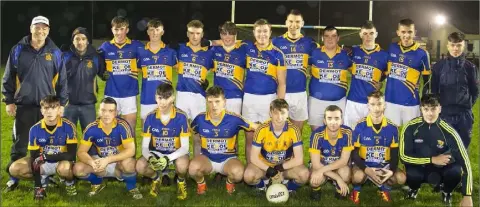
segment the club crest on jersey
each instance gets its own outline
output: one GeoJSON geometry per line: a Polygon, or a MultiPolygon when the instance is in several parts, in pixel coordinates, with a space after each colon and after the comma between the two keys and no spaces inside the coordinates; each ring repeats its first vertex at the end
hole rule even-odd
{"type": "Polygon", "coordinates": [[[328,68],[333,68],[333,62],[328,62],[328,68]]]}
{"type": "Polygon", "coordinates": [[[444,148],[444,141],[441,140],[437,140],[437,147],[440,148],[444,148]]]}
{"type": "Polygon", "coordinates": [[[155,55],[151,57],[153,58],[155,63],[157,63],[158,59],[158,56],[155,55]]]}
{"type": "Polygon", "coordinates": [[[90,69],[93,68],[93,62],[90,60],[88,60],[86,66],[86,67],[90,69]]]}
{"type": "Polygon", "coordinates": [[[224,61],[228,62],[230,58],[230,55],[229,54],[225,54],[224,59],[224,61]]]}
{"type": "Polygon", "coordinates": [[[45,56],[45,60],[50,61],[52,60],[52,54],[50,53],[46,53],[45,56]]]}

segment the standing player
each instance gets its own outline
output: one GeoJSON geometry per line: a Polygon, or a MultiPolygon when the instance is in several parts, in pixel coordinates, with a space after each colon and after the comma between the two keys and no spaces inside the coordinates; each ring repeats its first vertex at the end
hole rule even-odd
{"type": "Polygon", "coordinates": [[[162,36],[164,33],[164,27],[162,22],[157,19],[152,19],[147,24],[147,33],[150,40],[144,47],[138,48],[138,65],[141,69],[142,73],[142,86],[140,104],[141,102],[141,118],[143,123],[150,112],[158,108],[155,98],[155,92],[159,84],[173,84],[173,67],[176,63],[176,54],[175,50],[168,48],[162,40],[162,36]]]}
{"type": "Polygon", "coordinates": [[[304,25],[303,15],[297,10],[291,10],[286,20],[286,26],[288,29],[284,35],[273,38],[272,43],[285,54],[285,61],[287,70],[286,87],[286,93],[285,98],[289,105],[289,117],[292,123],[300,129],[300,133],[302,132],[304,121],[308,119],[307,95],[306,91],[307,75],[307,71],[309,56],[312,50],[318,47],[314,40],[309,37],[305,37],[301,34],[301,30],[304,25]]]}
{"type": "Polygon", "coordinates": [[[76,129],[75,125],[66,119],[60,117],[60,102],[58,98],[52,95],[48,95],[42,99],[40,103],[43,119],[31,128],[29,134],[29,140],[28,149],[30,152],[30,157],[25,157],[15,161],[10,165],[9,172],[13,177],[27,179],[33,176],[35,184],[34,195],[34,200],[40,200],[46,198],[45,186],[45,179],[49,176],[54,175],[58,173],[59,177],[66,179],[66,193],[71,196],[78,194],[74,184],[74,179],[72,171],[72,167],[76,157],[77,143],[76,129]]]}
{"type": "Polygon", "coordinates": [[[352,155],[354,166],[352,170],[352,183],[354,187],[350,199],[356,204],[360,204],[360,195],[361,185],[366,182],[367,178],[380,185],[379,188],[382,200],[386,202],[391,202],[390,193],[390,186],[394,184],[405,184],[405,173],[397,169],[398,161],[398,127],[384,116],[385,106],[385,100],[381,91],[375,91],[368,95],[368,103],[369,115],[358,122],[353,133],[354,146],[355,148],[352,155]],[[386,178],[381,175],[388,172],[392,177],[386,178]]]}
{"type": "Polygon", "coordinates": [[[207,90],[207,103],[208,109],[206,113],[201,113],[192,121],[191,125],[192,131],[199,134],[201,138],[201,155],[195,157],[191,162],[189,168],[189,174],[197,183],[197,194],[201,195],[206,193],[207,188],[204,176],[214,172],[222,174],[227,176],[226,185],[227,193],[232,194],[235,190],[235,183],[239,182],[243,179],[244,167],[241,161],[236,157],[237,149],[237,134],[240,129],[244,129],[250,131],[256,129],[257,125],[249,122],[236,114],[225,110],[225,106],[226,102],[224,92],[222,88],[218,86],[213,86],[207,90]]]}
{"type": "Polygon", "coordinates": [[[352,131],[348,126],[342,125],[342,111],[337,105],[330,105],[325,110],[325,114],[324,121],[326,125],[318,128],[311,134],[310,141],[311,172],[310,183],[312,190],[311,198],[314,200],[319,200],[321,195],[320,191],[321,185],[329,179],[332,180],[337,189],[337,197],[346,195],[349,191],[348,183],[350,182],[350,175],[351,171],[349,165],[350,155],[353,149],[352,140],[352,131]]]}
{"type": "Polygon", "coordinates": [[[112,177],[121,178],[125,181],[127,189],[134,199],[140,199],[144,197],[136,187],[135,154],[135,144],[130,127],[126,121],[117,117],[117,103],[112,97],[106,97],[101,102],[99,108],[99,119],[88,125],[84,133],[84,137],[81,141],[77,154],[79,161],[74,167],[74,175],[80,178],[88,180],[92,185],[91,190],[87,195],[92,196],[97,195],[106,185],[103,181],[103,177],[112,177]],[[98,155],[91,156],[87,153],[92,146],[96,148],[98,155]]]}
{"type": "Polygon", "coordinates": [[[402,125],[414,118],[420,116],[419,97],[419,86],[420,76],[423,76],[424,85],[423,92],[428,91],[427,86],[430,73],[430,65],[428,52],[420,47],[420,45],[413,40],[416,32],[413,20],[409,19],[403,19],[398,24],[397,34],[400,38],[400,42],[391,44],[389,50],[390,56],[389,56],[387,72],[387,82],[385,90],[385,95],[386,107],[385,116],[398,126],[402,125]]]}
{"type": "MultiPolygon", "coordinates": [[[[244,91],[244,99],[242,109],[242,114],[244,118],[250,121],[259,123],[269,120],[269,104],[276,98],[285,99],[286,81],[285,57],[282,51],[273,45],[270,38],[272,32],[270,23],[264,19],[259,19],[254,23],[253,30],[256,42],[254,43],[249,42],[247,48],[247,72],[244,91]]],[[[250,161],[250,151],[252,146],[253,132],[245,132],[246,142],[245,141],[246,150],[247,163],[250,161]]]]}
{"type": "Polygon", "coordinates": [[[243,93],[246,61],[246,43],[236,40],[237,34],[237,30],[236,25],[232,22],[227,21],[219,27],[219,29],[221,40],[221,45],[212,47],[214,54],[214,85],[221,87],[225,91],[226,105],[226,110],[241,115],[243,93]]]}
{"type": "MultiPolygon", "coordinates": [[[[129,32],[129,20],[121,16],[117,16],[111,20],[111,30],[114,36],[112,40],[108,42],[104,42],[98,49],[102,57],[106,62],[106,69],[108,72],[109,77],[106,82],[105,93],[105,97],[112,97],[118,104],[117,111],[129,124],[135,133],[137,105],[136,97],[138,94],[138,83],[137,48],[144,47],[140,41],[132,40],[127,37],[127,33],[129,32]]],[[[134,134],[133,137],[135,139],[134,134]]]]}
{"type": "Polygon", "coordinates": [[[357,122],[368,114],[367,96],[375,90],[380,90],[382,86],[382,82],[385,78],[385,72],[387,68],[388,54],[387,52],[381,49],[379,45],[375,43],[375,39],[379,35],[373,23],[369,21],[362,25],[360,32],[360,36],[362,40],[362,46],[354,46],[352,49],[351,58],[353,62],[353,66],[351,70],[352,76],[351,78],[350,89],[348,93],[345,109],[345,125],[354,128],[357,122]]]}
{"type": "Polygon", "coordinates": [[[352,65],[351,61],[346,51],[342,50],[338,45],[339,38],[337,29],[333,26],[327,26],[323,32],[322,39],[325,45],[317,48],[313,50],[309,60],[309,65],[311,65],[311,75],[312,77],[309,84],[309,91],[310,95],[308,103],[309,111],[309,123],[313,131],[323,124],[323,120],[325,108],[330,105],[337,105],[344,111],[346,101],[345,97],[348,86],[347,79],[348,70],[352,65]]]}
{"type": "Polygon", "coordinates": [[[300,187],[300,185],[306,183],[308,180],[310,172],[303,164],[303,148],[301,136],[298,128],[288,120],[289,108],[288,103],[283,99],[276,99],[271,102],[270,109],[270,113],[271,120],[263,124],[256,130],[252,150],[250,156],[250,160],[244,174],[244,181],[249,185],[254,185],[259,190],[266,190],[266,183],[264,179],[269,179],[275,177],[285,178],[288,179],[287,183],[287,187],[290,192],[294,191],[300,187]]]}
{"type": "MultiPolygon", "coordinates": [[[[177,51],[177,56],[178,60],[177,67],[178,76],[176,106],[187,114],[188,118],[191,120],[206,109],[205,91],[208,86],[207,75],[210,69],[213,68],[213,52],[206,47],[202,47],[203,29],[204,26],[202,22],[198,20],[192,20],[187,25],[187,34],[189,41],[188,43],[179,45],[177,51]]],[[[198,136],[194,136],[194,155],[200,155],[200,139],[198,136]]]]}
{"type": "Polygon", "coordinates": [[[187,115],[173,105],[175,97],[173,86],[169,84],[162,84],[157,87],[155,97],[157,104],[157,109],[155,109],[147,115],[143,126],[142,157],[137,160],[136,169],[139,174],[150,177],[153,181],[151,187],[150,194],[156,197],[158,193],[157,187],[161,174],[171,163],[175,162],[176,174],[178,175],[177,182],[177,198],[182,200],[186,199],[187,195],[185,177],[188,169],[189,161],[188,153],[189,149],[189,140],[190,134],[187,115]]]}

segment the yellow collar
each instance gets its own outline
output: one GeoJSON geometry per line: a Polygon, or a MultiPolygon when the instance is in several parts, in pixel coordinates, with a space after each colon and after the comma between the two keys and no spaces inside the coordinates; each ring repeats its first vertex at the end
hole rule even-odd
{"type": "Polygon", "coordinates": [[[410,52],[408,51],[413,51],[417,50],[420,46],[420,44],[415,41],[414,40],[414,44],[410,47],[408,49],[404,50],[402,44],[401,46],[401,42],[400,40],[397,44],[399,45],[399,47],[402,52],[403,53],[410,52]]]}
{"type": "Polygon", "coordinates": [[[118,47],[118,48],[122,48],[124,46],[128,44],[131,44],[132,40],[127,37],[125,43],[124,43],[120,45],[116,43],[114,37],[110,42],[110,43],[118,47]]]}
{"type": "Polygon", "coordinates": [[[273,45],[271,41],[270,41],[268,46],[265,48],[260,48],[259,49],[258,44],[259,43],[255,42],[255,46],[256,46],[259,52],[262,51],[268,50],[272,50],[273,49],[273,45]]]}
{"type": "Polygon", "coordinates": [[[226,112],[225,108],[224,111],[223,109],[220,116],[220,120],[216,123],[213,122],[209,113],[207,111],[206,113],[205,120],[210,121],[213,125],[218,126],[220,122],[221,123],[222,122],[226,112]]]}
{"type": "Polygon", "coordinates": [[[204,47],[199,47],[201,48],[195,51],[191,46],[190,42],[189,42],[185,45],[188,47],[194,52],[196,53],[197,52],[201,50],[203,51],[207,51],[208,50],[208,46],[204,47]]]}
{"type": "Polygon", "coordinates": [[[301,35],[296,39],[294,40],[289,37],[288,36],[288,32],[287,32],[285,33],[284,33],[283,37],[291,42],[295,42],[299,40],[304,37],[303,34],[299,34],[301,35]]]}
{"type": "MultiPolygon", "coordinates": [[[[175,106],[172,106],[172,108],[170,114],[170,119],[171,119],[175,118],[176,114],[176,111],[175,106]]],[[[160,110],[157,110],[156,114],[156,118],[161,120],[161,114],[160,110]]]]}
{"type": "Polygon", "coordinates": [[[239,47],[242,45],[242,41],[240,40],[236,40],[235,45],[234,43],[234,47],[231,48],[233,49],[228,50],[224,47],[223,40],[221,44],[221,45],[224,50],[228,53],[235,49],[241,48],[239,47]]]}
{"type": "MultiPolygon", "coordinates": [[[[373,123],[372,119],[370,115],[368,115],[366,119],[367,125],[369,127],[373,127],[373,123]]],[[[382,125],[380,126],[384,127],[387,126],[388,123],[387,120],[385,116],[383,116],[382,121],[382,125]]]]}
{"type": "Polygon", "coordinates": [[[325,46],[321,46],[321,52],[325,53],[330,59],[333,59],[337,54],[341,53],[341,46],[340,48],[337,44],[337,46],[335,53],[336,52],[333,56],[329,56],[326,51],[326,47],[325,46]]]}
{"type": "Polygon", "coordinates": [[[375,46],[373,50],[369,51],[363,47],[363,45],[360,46],[361,49],[367,54],[371,54],[371,53],[380,51],[381,49],[379,45],[380,44],[375,44],[375,46]]]}
{"type": "Polygon", "coordinates": [[[159,49],[155,51],[151,50],[150,46],[150,42],[148,42],[145,46],[145,50],[149,50],[153,53],[155,54],[162,49],[165,48],[165,44],[162,42],[160,42],[160,47],[159,49]]]}
{"type": "MultiPolygon", "coordinates": [[[[341,131],[341,128],[338,129],[340,130],[338,130],[336,138],[339,139],[343,138],[343,135],[341,131]]],[[[324,131],[325,136],[324,137],[325,140],[329,140],[329,137],[327,127],[326,127],[324,131]]]]}
{"type": "Polygon", "coordinates": [[[57,123],[54,129],[51,131],[48,130],[46,123],[44,119],[41,120],[41,128],[45,129],[48,133],[53,134],[56,130],[57,128],[62,126],[63,124],[62,118],[61,117],[57,117],[57,123]]]}
{"type": "MultiPolygon", "coordinates": [[[[99,122],[98,127],[99,128],[103,130],[104,128],[104,124],[101,120],[97,121],[99,122]]],[[[112,129],[116,127],[117,125],[117,118],[114,118],[113,122],[112,123],[112,127],[111,127],[112,129]]]]}

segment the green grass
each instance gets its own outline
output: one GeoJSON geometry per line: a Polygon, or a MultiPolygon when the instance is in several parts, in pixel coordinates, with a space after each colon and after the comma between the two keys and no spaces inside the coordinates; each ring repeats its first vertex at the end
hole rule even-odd
{"type": "MultiPolygon", "coordinates": [[[[259,206],[274,205],[267,202],[264,195],[259,196],[254,194],[250,188],[243,184],[237,184],[237,191],[234,196],[230,196],[226,193],[224,183],[214,183],[211,175],[207,180],[208,192],[206,196],[196,196],[196,184],[192,179],[188,179],[188,199],[184,201],[176,201],[176,186],[162,187],[158,198],[154,198],[149,195],[149,186],[138,183],[144,199],[138,201],[130,198],[125,189],[125,184],[114,181],[109,181],[106,188],[97,196],[93,198],[87,197],[90,185],[87,181],[77,182],[78,195],[73,197],[66,196],[63,186],[59,188],[51,188],[47,189],[48,196],[42,205],[49,206],[132,206],[249,206],[259,206]]],[[[340,201],[334,198],[334,191],[332,185],[328,185],[323,189],[322,200],[316,203],[309,199],[310,188],[305,186],[300,189],[287,203],[275,206],[355,206],[349,201],[340,201]]],[[[2,134],[1,145],[1,173],[0,188],[4,187],[9,175],[4,170],[9,160],[10,148],[12,144],[11,136],[13,123],[13,118],[7,116],[5,112],[5,104],[1,103],[2,134]]],[[[403,193],[397,186],[392,192],[393,206],[442,206],[439,193],[431,193],[431,186],[423,185],[416,202],[402,200],[403,193]]],[[[21,181],[18,189],[7,194],[2,192],[2,206],[30,206],[37,205],[33,200],[33,181],[21,181]]],[[[478,116],[476,119],[469,151],[474,177],[474,205],[478,206],[479,173],[478,168],[478,143],[479,131],[478,116]]],[[[361,206],[389,206],[381,201],[375,193],[376,189],[371,185],[367,185],[362,189],[361,206]]],[[[310,132],[310,128],[306,124],[303,129],[303,135],[305,159],[305,163],[309,161],[308,147],[310,132]]],[[[244,163],[244,135],[241,131],[239,138],[239,157],[244,163]]],[[[136,127],[137,141],[137,148],[140,149],[141,139],[138,135],[141,131],[140,118],[138,118],[136,127]]],[[[104,82],[99,81],[99,100],[103,97],[104,82]]],[[[461,193],[454,193],[454,205],[460,201],[461,193]]],[[[474,113],[479,115],[479,106],[478,101],[474,109],[474,113]]],[[[213,83],[211,73],[208,77],[211,85],[213,83]]],[[[141,151],[137,149],[137,158],[141,156],[141,151]]],[[[79,135],[82,135],[79,126],[79,135]]]]}

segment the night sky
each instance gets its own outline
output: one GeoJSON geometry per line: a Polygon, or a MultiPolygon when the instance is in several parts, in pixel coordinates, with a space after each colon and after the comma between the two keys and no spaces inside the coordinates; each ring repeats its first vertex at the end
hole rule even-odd
{"type": "MultiPolygon", "coordinates": [[[[231,2],[133,2],[129,1],[83,2],[9,2],[1,1],[1,56],[2,64],[6,63],[7,55],[13,45],[29,32],[29,26],[33,17],[37,15],[43,15],[50,19],[51,25],[50,36],[58,46],[70,43],[70,36],[74,28],[81,26],[88,28],[95,39],[111,39],[110,22],[115,15],[123,15],[130,19],[130,31],[129,36],[134,39],[148,40],[145,29],[147,18],[158,17],[164,22],[166,32],[163,38],[165,42],[186,40],[186,24],[193,19],[202,20],[205,25],[205,36],[210,39],[215,39],[219,38],[217,26],[230,18],[231,2]]],[[[447,21],[467,33],[479,33],[479,2],[398,2],[384,1],[382,2],[374,2],[373,13],[373,20],[379,32],[378,42],[385,47],[395,35],[396,24],[400,19],[410,18],[415,21],[419,36],[427,36],[429,21],[433,21],[434,14],[442,14],[447,16],[447,21]]],[[[303,13],[306,25],[318,25],[319,11],[317,2],[258,2],[236,1],[236,23],[252,23],[259,18],[265,18],[274,24],[284,24],[286,16],[291,9],[298,9],[303,13]]],[[[358,27],[368,18],[368,1],[358,2],[342,2],[321,2],[321,25],[351,26],[358,27]]]]}

